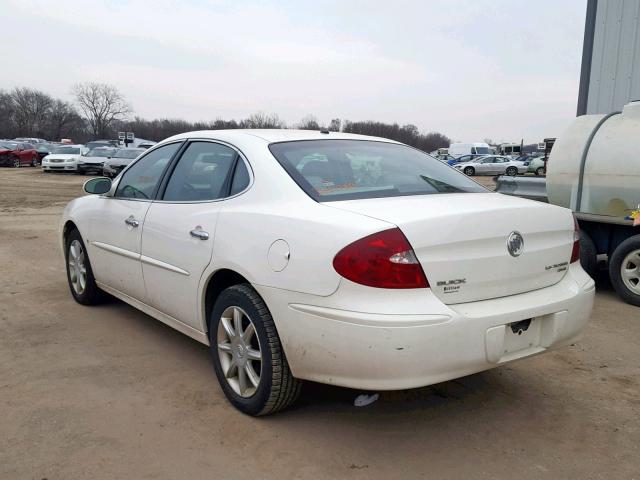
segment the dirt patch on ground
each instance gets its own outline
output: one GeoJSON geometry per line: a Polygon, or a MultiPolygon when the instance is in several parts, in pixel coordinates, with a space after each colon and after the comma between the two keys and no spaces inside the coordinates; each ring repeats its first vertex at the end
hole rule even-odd
{"type": "Polygon", "coordinates": [[[360,410],[351,405],[357,392],[308,383],[297,406],[270,418],[254,419],[240,414],[229,405],[217,385],[210,363],[207,348],[117,300],[93,309],[76,304],[68,292],[58,241],[58,224],[64,203],[81,193],[82,176],[50,174],[25,169],[0,169],[0,433],[0,479],[87,479],[266,478],[433,479],[558,478],[621,479],[636,478],[640,469],[640,310],[620,302],[610,290],[604,275],[599,281],[594,316],[582,340],[569,348],[454,381],[415,390],[382,393],[379,402],[360,410]]]}

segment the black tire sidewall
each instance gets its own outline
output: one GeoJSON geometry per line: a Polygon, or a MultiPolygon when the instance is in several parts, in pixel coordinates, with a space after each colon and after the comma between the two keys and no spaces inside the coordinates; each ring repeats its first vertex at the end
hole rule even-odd
{"type": "Polygon", "coordinates": [[[209,328],[210,350],[212,360],[216,375],[224,394],[233,405],[245,414],[258,415],[263,409],[269,398],[272,387],[273,367],[271,360],[272,353],[268,341],[265,322],[273,324],[272,318],[265,306],[266,313],[261,314],[247,294],[246,289],[251,289],[251,292],[258,296],[256,292],[247,284],[228,288],[221,293],[212,309],[209,328]],[[244,310],[254,324],[262,356],[260,378],[260,384],[253,396],[246,398],[242,397],[234,391],[227,381],[221,367],[217,346],[217,331],[222,311],[231,306],[236,306],[244,310]]]}
{"type": "Polygon", "coordinates": [[[95,282],[95,279],[93,274],[87,249],[85,244],[78,230],[74,228],[67,236],[65,240],[65,250],[64,254],[65,262],[65,267],[68,285],[72,295],[77,302],[84,305],[90,305],[98,303],[100,299],[100,291],[95,282]],[[87,274],[86,287],[82,294],[78,294],[73,287],[70,276],[68,262],[70,244],[75,240],[79,240],[84,251],[87,274]]]}
{"type": "Polygon", "coordinates": [[[463,170],[464,173],[469,176],[473,176],[475,173],[475,169],[474,171],[473,167],[465,167],[463,170]]]}
{"type": "Polygon", "coordinates": [[[620,275],[622,263],[627,255],[634,250],[640,250],[640,235],[635,235],[627,239],[618,245],[609,259],[609,274],[611,283],[618,294],[625,302],[636,306],[640,306],[640,296],[630,291],[625,285],[620,275]]]}
{"type": "Polygon", "coordinates": [[[587,233],[581,230],[580,233],[580,262],[583,269],[593,278],[595,278],[597,269],[597,251],[594,242],[587,233]]]}
{"type": "Polygon", "coordinates": [[[518,172],[517,168],[515,167],[508,167],[505,172],[507,176],[517,176],[518,172]],[[515,173],[512,172],[516,171],[515,172],[515,173]]]}

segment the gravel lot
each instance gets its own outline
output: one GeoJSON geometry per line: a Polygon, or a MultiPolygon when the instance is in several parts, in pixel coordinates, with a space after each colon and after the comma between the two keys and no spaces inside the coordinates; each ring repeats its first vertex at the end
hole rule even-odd
{"type": "Polygon", "coordinates": [[[568,348],[455,381],[415,390],[382,393],[379,402],[363,409],[351,406],[356,392],[308,383],[297,406],[272,418],[253,419],[236,412],[226,401],[216,382],[206,347],[116,300],[94,309],[76,304],[68,292],[57,236],[59,218],[66,201],[81,194],[82,176],[42,173],[37,169],[0,169],[0,433],[0,479],[104,479],[248,478],[449,479],[541,478],[620,479],[640,478],[640,309],[621,303],[612,292],[604,276],[599,279],[594,317],[582,341],[568,348]]]}

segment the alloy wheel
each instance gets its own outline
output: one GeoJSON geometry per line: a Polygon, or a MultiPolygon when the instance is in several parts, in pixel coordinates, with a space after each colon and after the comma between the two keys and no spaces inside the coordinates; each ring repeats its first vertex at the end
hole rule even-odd
{"type": "Polygon", "coordinates": [[[262,355],[254,324],[244,310],[236,306],[230,306],[223,311],[218,325],[216,341],[220,363],[227,382],[235,393],[245,398],[251,397],[256,391],[260,384],[262,365],[262,355]]]}
{"type": "Polygon", "coordinates": [[[85,290],[87,283],[87,272],[85,260],[86,256],[82,244],[76,239],[69,244],[68,259],[68,267],[70,280],[74,290],[80,296],[85,290]]]}
{"type": "Polygon", "coordinates": [[[627,254],[622,263],[620,269],[621,278],[626,288],[635,294],[640,295],[640,250],[634,250],[627,254]]]}
{"type": "Polygon", "coordinates": [[[15,168],[19,168],[20,166],[20,161],[17,157],[15,160],[14,158],[13,167],[15,168]]]}

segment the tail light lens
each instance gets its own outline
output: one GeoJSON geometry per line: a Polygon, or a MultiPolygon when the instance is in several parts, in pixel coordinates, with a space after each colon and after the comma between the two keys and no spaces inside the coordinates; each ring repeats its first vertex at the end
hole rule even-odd
{"type": "Polygon", "coordinates": [[[429,284],[411,246],[399,228],[394,228],[367,236],[343,248],[335,257],[333,261],[334,269],[343,277],[356,283],[372,287],[397,289],[428,288],[429,284]]]}
{"type": "Polygon", "coordinates": [[[574,215],[574,234],[573,238],[574,240],[571,257],[570,263],[576,262],[580,260],[580,245],[579,241],[580,237],[580,232],[578,223],[574,215]]]}

